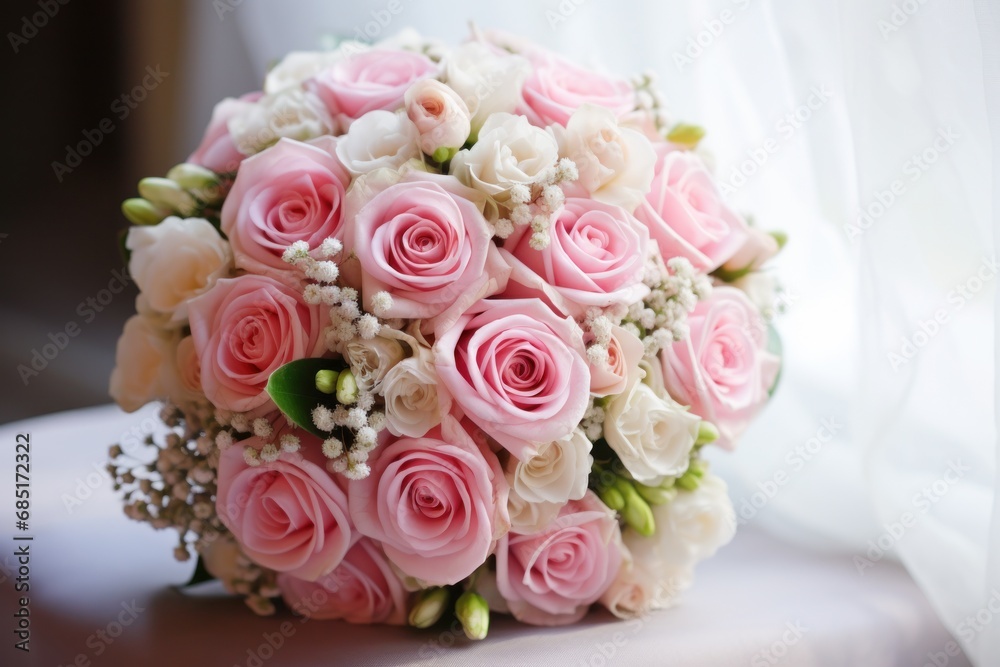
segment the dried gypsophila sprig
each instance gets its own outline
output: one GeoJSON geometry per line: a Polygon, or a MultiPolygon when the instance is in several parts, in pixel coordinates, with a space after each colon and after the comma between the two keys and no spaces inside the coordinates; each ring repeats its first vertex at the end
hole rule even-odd
{"type": "MultiPolygon", "coordinates": [[[[234,418],[238,426],[246,425],[245,415],[215,410],[201,404],[178,406],[167,403],[161,411],[160,418],[168,430],[159,442],[152,434],[143,443],[156,454],[149,462],[141,461],[118,445],[111,446],[108,470],[114,481],[115,490],[124,492],[126,515],[134,520],[147,523],[157,530],[172,529],[178,532],[178,544],[174,550],[175,559],[189,561],[192,551],[202,555],[215,540],[225,537],[229,532],[218,517],[214,500],[217,493],[217,471],[221,450],[218,443],[232,442],[234,418]]],[[[242,556],[226,585],[235,593],[244,595],[248,606],[260,615],[273,614],[275,607],[271,599],[278,596],[275,573],[242,556]]],[[[249,421],[249,429],[258,434],[273,428],[264,420],[249,421]]]]}

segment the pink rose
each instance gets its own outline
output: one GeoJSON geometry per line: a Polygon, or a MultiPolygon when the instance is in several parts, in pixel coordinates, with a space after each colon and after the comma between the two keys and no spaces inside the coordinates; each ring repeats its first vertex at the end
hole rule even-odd
{"type": "Polygon", "coordinates": [[[543,127],[553,124],[565,126],[573,113],[584,104],[591,103],[611,110],[618,118],[635,109],[635,91],[628,81],[608,77],[551,54],[533,54],[532,58],[534,69],[522,87],[522,101],[516,112],[526,116],[532,124],[543,127]]]}
{"type": "Polygon", "coordinates": [[[343,229],[343,205],[346,190],[351,181],[349,173],[333,154],[336,139],[324,137],[308,144],[289,139],[280,139],[275,145],[244,161],[221,212],[221,227],[231,243],[236,265],[245,270],[286,279],[292,267],[281,259],[283,252],[296,241],[304,241],[314,248],[328,237],[341,237],[343,229]]]}
{"type": "Polygon", "coordinates": [[[401,626],[406,620],[408,595],[399,577],[393,570],[379,547],[368,538],[361,538],[350,549],[336,568],[313,582],[282,573],[277,577],[277,584],[285,601],[293,611],[308,618],[321,620],[340,619],[359,624],[382,623],[401,626]]]}
{"type": "MultiPolygon", "coordinates": [[[[244,457],[244,447],[261,448],[264,443],[256,436],[232,445],[221,454],[218,473],[217,512],[224,525],[232,532],[247,556],[260,565],[295,577],[312,581],[330,572],[339,565],[350,547],[352,537],[346,496],[327,471],[319,439],[300,430],[295,433],[302,439],[300,451],[293,454],[282,452],[277,460],[249,467],[244,457]]],[[[288,429],[279,421],[280,430],[288,429]]]]}
{"type": "Polygon", "coordinates": [[[767,350],[768,335],[764,320],[747,296],[739,289],[731,287],[716,287],[709,299],[699,302],[688,318],[690,333],[688,339],[675,343],[661,352],[665,385],[669,393],[678,401],[690,406],[692,412],[717,426],[720,432],[719,444],[730,449],[768,399],[768,392],[775,380],[780,366],[780,359],[767,350]]]}
{"type": "Polygon", "coordinates": [[[402,438],[380,446],[370,456],[371,473],[367,478],[349,483],[350,512],[358,531],[382,544],[388,558],[405,574],[429,585],[451,585],[466,577],[482,564],[493,550],[497,540],[510,526],[506,507],[508,490],[498,459],[488,448],[477,445],[454,419],[446,417],[444,423],[421,438],[402,438]]]}
{"type": "Polygon", "coordinates": [[[378,291],[387,291],[392,297],[392,306],[385,316],[415,319],[428,319],[444,315],[443,321],[452,322],[481,298],[500,292],[506,285],[509,268],[492,241],[492,233],[481,211],[483,196],[462,185],[453,177],[410,172],[402,181],[388,187],[362,205],[354,217],[354,226],[346,247],[357,255],[362,269],[361,286],[364,304],[378,291]]]}
{"type": "Polygon", "coordinates": [[[216,406],[228,410],[266,412],[274,406],[265,390],[269,375],[284,364],[297,359],[319,356],[325,345],[320,334],[324,318],[320,307],[307,305],[299,291],[269,277],[247,274],[236,278],[219,280],[209,291],[189,302],[189,320],[200,366],[201,380],[206,397],[216,406]]]}
{"type": "Polygon", "coordinates": [[[560,319],[539,299],[484,300],[449,329],[436,331],[435,362],[439,379],[466,416],[523,462],[537,453],[537,445],[563,439],[572,433],[582,418],[589,400],[590,377],[580,330],[572,318],[560,319]]]}
{"type": "Polygon", "coordinates": [[[657,242],[664,260],[679,256],[689,259],[697,270],[710,273],[728,260],[746,242],[748,226],[745,221],[724,202],[715,180],[698,156],[688,151],[676,150],[666,143],[655,145],[658,157],[655,176],[648,195],[635,211],[635,216],[649,227],[651,237],[657,242]]]}
{"type": "Polygon", "coordinates": [[[515,618],[523,622],[538,625],[564,625],[576,622],[585,615],[590,605],[598,600],[615,580],[623,561],[620,530],[615,513],[602,504],[589,490],[582,500],[567,503],[549,527],[539,533],[528,535],[510,533],[501,539],[496,551],[496,575],[497,587],[515,618]]]}
{"type": "Polygon", "coordinates": [[[244,95],[238,99],[226,98],[215,106],[210,122],[197,149],[187,158],[186,162],[204,167],[220,174],[235,173],[246,156],[238,150],[229,132],[228,121],[244,107],[244,102],[254,102],[263,95],[258,91],[244,95]]]}
{"type": "Polygon", "coordinates": [[[639,372],[644,353],[644,346],[637,336],[621,327],[612,327],[611,338],[608,347],[608,363],[600,367],[590,364],[591,378],[590,392],[595,396],[600,397],[609,396],[622,393],[628,385],[628,380],[639,372]]]}
{"type": "Polygon", "coordinates": [[[354,54],[341,60],[315,76],[312,83],[317,93],[344,128],[366,113],[375,110],[395,110],[402,107],[405,92],[413,82],[437,74],[437,66],[424,55],[410,51],[375,49],[354,54]]]}
{"type": "Polygon", "coordinates": [[[589,199],[569,197],[552,221],[549,234],[549,246],[541,250],[533,249],[530,244],[532,234],[529,226],[519,227],[504,245],[502,253],[512,267],[511,281],[519,285],[508,288],[507,296],[535,296],[540,294],[562,314],[581,318],[591,306],[605,308],[614,304],[630,304],[641,300],[650,291],[642,282],[648,251],[649,234],[647,229],[623,208],[589,199]]]}

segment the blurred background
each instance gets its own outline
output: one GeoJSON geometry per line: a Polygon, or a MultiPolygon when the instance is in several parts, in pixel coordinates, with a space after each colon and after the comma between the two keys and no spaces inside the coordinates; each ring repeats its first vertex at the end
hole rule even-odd
{"type": "MultiPolygon", "coordinates": [[[[194,63],[188,46],[193,40],[189,27],[197,10],[211,7],[211,2],[151,0],[15,1],[2,4],[0,23],[4,36],[0,60],[5,102],[0,106],[5,147],[0,176],[4,209],[0,224],[0,394],[0,423],[63,409],[107,402],[107,379],[114,362],[114,344],[125,320],[134,310],[135,286],[120,290],[118,276],[124,267],[115,238],[126,223],[119,210],[120,201],[133,195],[137,181],[146,175],[162,175],[193,149],[217,99],[258,86],[252,68],[227,67],[227,60],[194,63]],[[213,99],[191,103],[198,86],[211,89],[213,99]],[[205,79],[190,76],[198,71],[211,74],[205,79]]],[[[225,32],[236,38],[237,23],[213,17],[218,25],[217,47],[226,49],[225,32]]],[[[231,52],[228,62],[240,63],[239,50],[231,52]]]]}

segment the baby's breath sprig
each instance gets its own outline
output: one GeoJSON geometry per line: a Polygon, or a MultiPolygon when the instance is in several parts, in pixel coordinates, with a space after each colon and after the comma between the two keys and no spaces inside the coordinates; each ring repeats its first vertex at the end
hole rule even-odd
{"type": "Polygon", "coordinates": [[[510,191],[510,198],[502,204],[508,213],[507,217],[501,217],[493,225],[494,235],[501,239],[506,239],[519,227],[531,226],[530,246],[538,251],[548,247],[551,221],[565,201],[565,195],[561,186],[579,179],[579,172],[574,162],[567,158],[562,158],[552,167],[542,173],[536,181],[530,184],[515,184],[510,191]]]}
{"type": "Polygon", "coordinates": [[[687,316],[695,307],[698,301],[707,298],[711,292],[711,280],[706,276],[698,273],[685,257],[673,257],[665,263],[655,249],[648,261],[643,281],[651,290],[642,301],[631,304],[622,325],[642,340],[647,356],[654,355],[660,350],[674,342],[684,340],[688,334],[687,316]]]}

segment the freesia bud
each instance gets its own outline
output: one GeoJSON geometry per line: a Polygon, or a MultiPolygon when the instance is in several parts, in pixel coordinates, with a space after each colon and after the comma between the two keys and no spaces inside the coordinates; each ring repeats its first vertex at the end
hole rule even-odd
{"type": "Polygon", "coordinates": [[[357,383],[352,371],[349,368],[339,373],[336,384],[336,393],[338,402],[345,405],[349,405],[355,403],[358,398],[359,391],[357,383]]]}
{"type": "Polygon", "coordinates": [[[472,640],[480,640],[486,638],[489,627],[489,608],[485,598],[471,590],[463,593],[456,602],[455,610],[457,618],[461,623],[466,636],[472,640]]]}
{"type": "Polygon", "coordinates": [[[197,165],[186,163],[182,163],[173,167],[167,174],[167,178],[174,181],[182,188],[188,190],[195,190],[206,189],[215,187],[219,184],[219,180],[216,174],[210,170],[197,165]]]}
{"type": "Polygon", "coordinates": [[[441,587],[422,590],[409,613],[408,622],[411,626],[422,629],[430,627],[436,623],[444,613],[449,597],[448,589],[441,587]]]}
{"type": "Polygon", "coordinates": [[[315,387],[321,392],[327,394],[334,394],[337,390],[337,385],[339,374],[337,371],[324,369],[317,372],[315,378],[315,387]]]}
{"type": "Polygon", "coordinates": [[[710,422],[702,420],[700,423],[695,445],[701,445],[713,442],[719,438],[719,432],[716,426],[710,422]]]}
{"type": "Polygon", "coordinates": [[[178,213],[183,216],[190,216],[196,211],[197,203],[193,197],[175,182],[167,178],[150,177],[140,180],[138,187],[139,194],[144,198],[154,204],[178,213]]]}
{"type": "Polygon", "coordinates": [[[171,213],[160,208],[143,198],[131,198],[125,200],[122,204],[122,213],[130,222],[136,225],[156,225],[171,213]]]}

